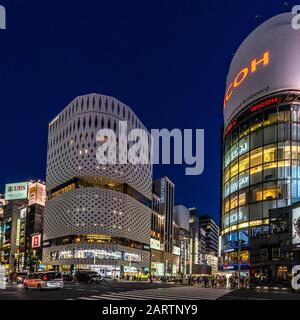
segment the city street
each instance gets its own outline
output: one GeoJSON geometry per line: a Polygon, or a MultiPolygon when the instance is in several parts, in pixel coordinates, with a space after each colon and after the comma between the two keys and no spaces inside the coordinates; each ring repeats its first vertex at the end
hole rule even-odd
{"type": "Polygon", "coordinates": [[[165,285],[163,284],[136,283],[121,282],[117,283],[107,282],[106,283],[96,284],[95,285],[81,284],[76,285],[72,284],[66,284],[64,288],[60,290],[56,290],[40,291],[32,289],[28,290],[23,289],[23,285],[9,284],[8,285],[6,290],[0,290],[0,300],[149,300],[153,299],[162,300],[199,300],[203,299],[208,300],[215,300],[230,292],[228,289],[214,289],[204,288],[197,286],[192,287],[186,286],[178,286],[170,284],[165,285]]]}
{"type": "Polygon", "coordinates": [[[22,285],[8,284],[7,290],[0,290],[0,300],[85,300],[89,301],[104,300],[109,300],[113,301],[120,300],[212,300],[300,300],[300,294],[281,291],[272,291],[262,290],[258,291],[250,290],[233,291],[228,289],[205,288],[198,286],[192,286],[165,284],[133,283],[123,282],[116,283],[109,282],[93,285],[81,284],[66,284],[64,288],[60,290],[37,291],[33,289],[26,291],[22,285]]]}

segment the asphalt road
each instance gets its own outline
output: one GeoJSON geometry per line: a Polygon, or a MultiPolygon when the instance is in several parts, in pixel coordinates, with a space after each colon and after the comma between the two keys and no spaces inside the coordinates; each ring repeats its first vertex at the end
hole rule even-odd
{"type": "Polygon", "coordinates": [[[137,282],[133,283],[127,282],[104,282],[106,283],[87,285],[89,284],[77,284],[67,283],[63,289],[57,290],[48,290],[40,291],[32,289],[24,290],[23,285],[9,284],[6,290],[0,290],[0,300],[113,300],[203,300],[300,300],[300,293],[284,292],[277,291],[273,292],[260,290],[261,291],[247,290],[234,291],[227,289],[217,289],[205,288],[198,286],[191,286],[168,284],[137,282]]]}

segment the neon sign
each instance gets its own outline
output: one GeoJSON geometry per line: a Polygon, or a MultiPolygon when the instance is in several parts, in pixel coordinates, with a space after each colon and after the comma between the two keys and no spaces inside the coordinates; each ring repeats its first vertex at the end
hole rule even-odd
{"type": "Polygon", "coordinates": [[[236,89],[246,80],[249,75],[255,73],[257,70],[257,66],[261,64],[264,66],[269,64],[269,51],[265,51],[267,52],[264,52],[262,57],[260,60],[254,59],[250,62],[250,67],[245,67],[239,71],[239,72],[234,79],[229,85],[226,90],[224,100],[224,110],[233,93],[235,89],[236,89]]]}

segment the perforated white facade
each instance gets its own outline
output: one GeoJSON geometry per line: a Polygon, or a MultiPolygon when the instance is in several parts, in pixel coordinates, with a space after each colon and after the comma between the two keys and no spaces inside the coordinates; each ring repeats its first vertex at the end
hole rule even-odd
{"type": "MultiPolygon", "coordinates": [[[[142,261],[138,264],[143,267],[149,266],[149,254],[147,247],[150,241],[151,211],[147,201],[151,202],[152,180],[152,165],[100,165],[96,159],[96,152],[100,144],[96,139],[97,132],[101,129],[113,129],[118,138],[119,121],[128,121],[128,130],[139,128],[146,130],[141,122],[128,106],[114,98],[97,94],[89,94],[75,98],[54,120],[49,123],[47,169],[47,190],[49,199],[46,203],[44,229],[44,242],[52,242],[51,246],[44,249],[44,263],[51,265],[60,265],[65,262],[50,259],[50,252],[61,251],[65,247],[70,247],[82,246],[83,244],[54,245],[52,240],[70,236],[85,235],[103,235],[135,242],[145,246],[146,250],[139,250],[142,254],[142,261]],[[89,184],[77,186],[69,181],[76,179],[89,184]],[[123,186],[117,189],[111,186],[123,186]],[[65,187],[72,184],[72,188],[65,187]],[[131,190],[125,192],[121,190],[131,190]]],[[[85,244],[84,247],[99,248],[103,249],[124,251],[125,246],[110,243],[104,244],[85,244]]],[[[91,259],[81,259],[80,264],[91,264],[91,259]]],[[[78,264],[77,259],[68,259],[67,264],[78,264]]],[[[128,247],[129,252],[135,252],[132,248],[128,247]]],[[[125,142],[117,140],[117,144],[125,142]]],[[[100,263],[105,264],[106,260],[100,263]]]]}

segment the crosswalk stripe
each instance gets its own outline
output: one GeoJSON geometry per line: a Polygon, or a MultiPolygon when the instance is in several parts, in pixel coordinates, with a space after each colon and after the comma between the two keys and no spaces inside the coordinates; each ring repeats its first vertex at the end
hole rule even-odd
{"type": "Polygon", "coordinates": [[[90,297],[80,297],[77,299],[82,300],[99,300],[91,297],[90,297]]]}

